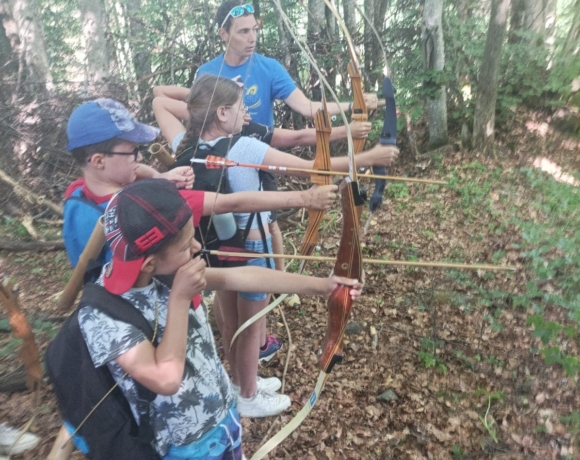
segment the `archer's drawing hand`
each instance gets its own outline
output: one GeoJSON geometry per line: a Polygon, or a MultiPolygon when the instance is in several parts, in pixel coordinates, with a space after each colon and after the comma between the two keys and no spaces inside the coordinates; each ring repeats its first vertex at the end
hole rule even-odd
{"type": "Polygon", "coordinates": [[[244,115],[244,125],[248,125],[252,120],[251,115],[247,111],[244,115]]]}
{"type": "Polygon", "coordinates": [[[358,299],[362,295],[362,291],[364,286],[364,274],[363,277],[363,281],[355,280],[337,276],[333,276],[328,279],[329,289],[326,294],[329,295],[339,286],[345,286],[350,287],[350,295],[353,301],[358,299]]]}
{"type": "Polygon", "coordinates": [[[170,296],[178,300],[189,302],[196,295],[203,291],[206,285],[206,277],[205,273],[206,265],[205,261],[200,256],[192,259],[178,269],[175,276],[170,296]]]}
{"type": "Polygon", "coordinates": [[[195,177],[194,173],[192,168],[188,166],[181,166],[160,174],[158,177],[166,179],[175,183],[178,188],[191,189],[193,185],[195,177]]]}
{"type": "Polygon", "coordinates": [[[396,160],[399,154],[399,149],[392,145],[383,145],[379,143],[371,149],[367,151],[371,156],[371,164],[374,166],[383,166],[387,167],[392,165],[396,160]]]}
{"type": "Polygon", "coordinates": [[[337,196],[338,186],[334,185],[317,186],[315,185],[305,192],[309,195],[309,200],[310,205],[305,207],[310,209],[323,210],[327,209],[336,200],[337,196]]]}
{"type": "Polygon", "coordinates": [[[354,120],[349,124],[352,136],[355,139],[366,138],[370,132],[372,128],[372,123],[368,122],[361,122],[354,120]]]}

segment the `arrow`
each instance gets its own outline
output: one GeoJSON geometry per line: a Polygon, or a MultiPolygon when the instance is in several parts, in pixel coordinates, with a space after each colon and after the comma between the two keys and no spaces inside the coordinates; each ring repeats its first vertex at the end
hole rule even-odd
{"type": "MultiPolygon", "coordinates": [[[[423,267],[448,268],[476,270],[516,271],[516,267],[484,264],[470,264],[437,262],[403,261],[384,259],[362,259],[362,262],[367,264],[400,266],[423,267]]],[[[276,254],[253,253],[233,251],[223,251],[202,249],[201,253],[215,255],[225,260],[236,260],[237,258],[246,259],[253,259],[265,257],[270,258],[282,258],[298,260],[329,262],[335,263],[337,258],[326,256],[306,256],[298,255],[276,254]]]]}
{"type": "MultiPolygon", "coordinates": [[[[331,171],[289,167],[241,163],[219,157],[209,156],[205,159],[192,158],[191,163],[205,164],[208,169],[236,167],[244,167],[265,170],[287,172],[294,172],[333,176],[349,176],[348,172],[331,171]]],[[[434,180],[410,178],[396,176],[392,176],[368,174],[364,174],[357,177],[372,179],[383,179],[393,181],[428,184],[443,185],[447,185],[447,182],[440,180],[434,180]]]]}

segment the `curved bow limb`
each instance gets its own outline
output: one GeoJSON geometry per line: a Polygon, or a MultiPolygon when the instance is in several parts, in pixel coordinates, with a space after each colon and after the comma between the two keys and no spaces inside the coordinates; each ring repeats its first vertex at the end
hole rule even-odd
{"type": "MultiPolygon", "coordinates": [[[[362,257],[359,236],[359,221],[357,209],[357,201],[358,190],[356,184],[347,178],[340,184],[343,218],[343,230],[334,271],[335,275],[352,279],[362,280],[362,257]]],[[[343,336],[353,303],[349,288],[345,286],[338,286],[328,299],[328,321],[326,334],[322,346],[322,353],[319,359],[319,368],[326,373],[330,373],[334,365],[342,360],[343,354],[343,336]]]]}
{"type": "MultiPolygon", "coordinates": [[[[316,155],[312,169],[319,171],[331,171],[330,146],[329,140],[332,129],[325,99],[323,96],[322,107],[315,115],[316,141],[316,155]]],[[[303,255],[310,255],[314,252],[318,239],[319,227],[325,212],[323,210],[308,209],[308,224],[299,251],[303,255]]],[[[311,182],[319,186],[330,185],[332,180],[330,176],[313,173],[311,176],[311,182]]],[[[303,263],[300,272],[305,267],[303,263]]]]}

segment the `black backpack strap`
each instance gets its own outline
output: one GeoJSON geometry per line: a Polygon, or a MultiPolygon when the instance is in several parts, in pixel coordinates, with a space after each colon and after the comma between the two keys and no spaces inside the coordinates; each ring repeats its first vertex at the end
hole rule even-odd
{"type": "Polygon", "coordinates": [[[153,329],[145,318],[131,303],[119,296],[114,295],[110,293],[102,286],[94,283],[87,283],[84,287],[82,296],[80,302],[81,306],[90,306],[96,308],[115,320],[121,321],[130,324],[134,326],[143,332],[150,342],[153,338],[153,329]]]}
{"type": "MultiPolygon", "coordinates": [[[[266,237],[262,219],[261,218],[261,213],[251,213],[242,236],[242,241],[245,243],[249,234],[254,217],[256,215],[258,223],[265,254],[267,250],[267,239],[266,237]]],[[[271,258],[266,258],[266,263],[268,268],[272,269],[271,262],[271,258]]]]}
{"type": "MultiPolygon", "coordinates": [[[[261,236],[264,250],[264,254],[268,253],[269,254],[268,250],[267,239],[265,233],[264,226],[261,217],[261,213],[256,213],[261,236]]],[[[274,268],[271,265],[271,258],[267,257],[266,259],[266,263],[268,268],[270,269],[274,268]]]]}
{"type": "MultiPolygon", "coordinates": [[[[153,329],[145,318],[131,303],[119,296],[111,294],[103,286],[93,283],[87,283],[84,287],[82,296],[80,302],[79,309],[85,306],[90,306],[99,310],[115,320],[124,322],[134,326],[143,332],[149,341],[152,341],[154,333],[153,329]]],[[[138,396],[136,405],[140,420],[139,427],[139,437],[145,442],[150,442],[153,438],[154,434],[150,418],[150,404],[156,398],[157,394],[153,392],[135,380],[134,381],[138,396]]],[[[157,346],[154,342],[152,346],[157,346]]]]}
{"type": "Polygon", "coordinates": [[[256,213],[251,213],[249,217],[247,222],[246,227],[244,230],[242,238],[243,243],[245,243],[248,237],[254,217],[255,217],[256,213]]]}

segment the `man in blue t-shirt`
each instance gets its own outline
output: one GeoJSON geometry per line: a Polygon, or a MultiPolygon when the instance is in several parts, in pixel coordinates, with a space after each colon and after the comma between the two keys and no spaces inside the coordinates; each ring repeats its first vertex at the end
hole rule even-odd
{"type": "MultiPolygon", "coordinates": [[[[208,73],[237,81],[244,86],[244,101],[252,121],[273,128],[273,104],[276,99],[281,99],[293,110],[308,118],[313,118],[322,105],[322,102],[313,102],[300,90],[282,65],[275,60],[256,53],[258,26],[252,5],[248,3],[241,6],[240,0],[225,0],[220,6],[216,14],[216,22],[219,34],[225,45],[225,52],[200,67],[196,77],[208,73]]],[[[270,231],[272,238],[273,253],[282,254],[284,247],[281,232],[276,221],[276,213],[271,213],[270,231]]],[[[262,179],[263,190],[277,190],[276,178],[271,174],[262,179]]],[[[368,108],[375,108],[381,104],[374,94],[365,95],[368,108]]],[[[340,114],[339,103],[327,103],[329,116],[340,114]]],[[[276,259],[276,269],[284,271],[284,259],[276,259]]],[[[350,111],[351,103],[343,101],[340,106],[344,112],[350,111]]],[[[367,122],[366,133],[359,137],[366,137],[371,127],[367,122]]],[[[279,349],[280,345],[277,340],[271,351],[279,349]]]]}
{"type": "MultiPolygon", "coordinates": [[[[278,61],[256,53],[257,37],[259,27],[253,13],[254,9],[251,4],[240,5],[240,0],[227,0],[219,6],[216,16],[216,22],[219,28],[218,32],[225,44],[226,51],[214,59],[201,66],[198,71],[197,76],[207,73],[237,80],[244,85],[244,102],[253,121],[268,126],[273,126],[273,102],[277,99],[283,100],[293,110],[308,118],[313,118],[321,104],[308,99],[291,78],[286,70],[278,61]]],[[[364,95],[370,108],[374,108],[378,105],[383,105],[374,94],[364,95]]],[[[338,115],[340,111],[337,103],[327,103],[329,115],[338,115]]],[[[345,113],[352,107],[348,101],[340,104],[345,113]]]]}

